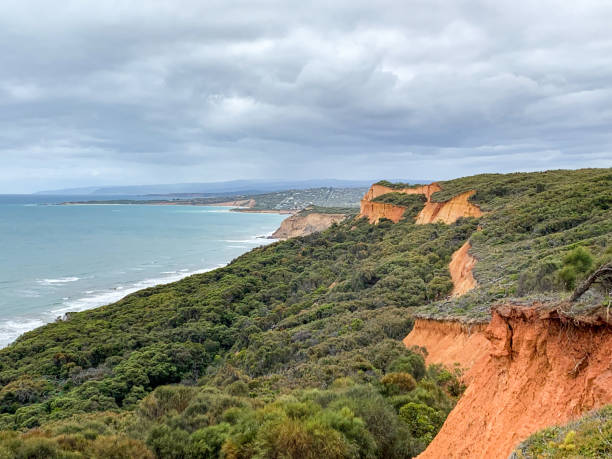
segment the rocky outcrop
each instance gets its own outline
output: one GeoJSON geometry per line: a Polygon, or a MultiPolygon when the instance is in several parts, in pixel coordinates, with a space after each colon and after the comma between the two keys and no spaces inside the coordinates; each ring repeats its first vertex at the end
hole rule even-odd
{"type": "Polygon", "coordinates": [[[334,223],[340,222],[346,218],[346,215],[342,214],[309,213],[305,215],[296,214],[289,217],[282,222],[280,226],[270,237],[274,239],[285,239],[294,237],[307,235],[327,229],[334,223]]]}
{"type": "Polygon", "coordinates": [[[450,272],[454,287],[452,291],[451,296],[455,297],[460,296],[472,289],[476,287],[476,281],[473,275],[472,270],[477,260],[468,252],[471,247],[470,241],[466,241],[462,246],[462,247],[453,253],[449,267],[450,272]]]}
{"type": "Polygon", "coordinates": [[[422,321],[404,341],[410,345],[429,345],[428,361],[446,363],[455,359],[466,362],[462,354],[476,354],[476,360],[466,375],[467,389],[433,441],[419,458],[506,458],[519,442],[538,430],[552,425],[565,423],[585,412],[612,402],[612,325],[600,316],[589,319],[570,318],[554,309],[546,309],[540,306],[523,307],[515,305],[504,305],[493,309],[491,321],[485,330],[467,336],[462,325],[422,321]],[[447,331],[451,336],[447,344],[456,348],[452,352],[444,350],[444,345],[437,342],[447,331]],[[460,349],[462,342],[466,348],[460,349]]]}
{"type": "Polygon", "coordinates": [[[483,213],[478,206],[469,202],[469,198],[476,193],[472,190],[458,195],[445,202],[433,202],[430,200],[427,201],[423,209],[418,215],[416,219],[416,224],[423,224],[441,222],[448,224],[454,223],[458,219],[462,217],[481,217],[483,213]]]}

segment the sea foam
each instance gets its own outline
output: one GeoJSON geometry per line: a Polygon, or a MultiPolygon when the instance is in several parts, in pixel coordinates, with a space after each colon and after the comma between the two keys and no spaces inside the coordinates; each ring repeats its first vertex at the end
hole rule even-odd
{"type": "Polygon", "coordinates": [[[43,279],[37,280],[37,283],[41,285],[59,285],[77,281],[81,279],[78,277],[72,276],[68,276],[70,277],[66,277],[55,279],[43,279]]]}

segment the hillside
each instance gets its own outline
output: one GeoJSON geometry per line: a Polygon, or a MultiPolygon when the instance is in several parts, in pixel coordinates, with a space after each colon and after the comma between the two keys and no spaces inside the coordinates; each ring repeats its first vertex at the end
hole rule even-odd
{"type": "MultiPolygon", "coordinates": [[[[498,302],[564,304],[574,286],[612,256],[612,169],[588,169],[542,173],[474,176],[420,188],[379,183],[390,190],[375,196],[374,187],[362,198],[362,216],[351,216],[321,232],[255,249],[218,270],[137,292],[112,305],[76,314],[28,333],[0,353],[0,430],[0,456],[46,448],[58,457],[70,451],[85,457],[212,457],[278,457],[281,451],[289,457],[410,457],[421,453],[437,434],[450,430],[446,419],[468,383],[467,395],[477,393],[476,376],[466,372],[464,379],[453,364],[474,368],[490,356],[484,335],[463,336],[466,328],[483,334],[493,306],[498,302]],[[417,318],[422,336],[446,336],[443,318],[456,324],[453,332],[459,343],[453,355],[406,348],[402,341],[410,333],[417,318]],[[366,215],[380,204],[393,214],[366,215]],[[470,344],[475,358],[463,358],[470,344]]],[[[583,316],[603,303],[604,294],[593,288],[576,303],[566,306],[567,318],[583,316]]],[[[435,345],[435,338],[410,342],[424,347],[435,345]]],[[[579,404],[572,416],[587,407],[579,404]]],[[[598,398],[587,409],[597,408],[598,398]]]]}
{"type": "Polygon", "coordinates": [[[63,204],[112,204],[167,205],[217,206],[245,207],[251,210],[296,211],[312,206],[324,207],[349,208],[358,207],[361,195],[365,192],[367,188],[343,188],[321,187],[319,188],[295,189],[266,193],[221,194],[214,196],[200,196],[194,195],[170,196],[159,199],[121,199],[99,200],[67,202],[63,204]]]}

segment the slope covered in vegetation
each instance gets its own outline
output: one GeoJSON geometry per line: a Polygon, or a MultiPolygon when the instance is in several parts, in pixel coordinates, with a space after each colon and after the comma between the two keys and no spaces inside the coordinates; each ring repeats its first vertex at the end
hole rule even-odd
{"type": "Polygon", "coordinates": [[[512,455],[510,459],[532,459],[543,457],[556,459],[581,457],[586,458],[599,458],[612,457],[612,406],[608,406],[597,411],[590,413],[578,420],[563,426],[556,426],[545,429],[533,435],[521,444],[512,455]]]}
{"type": "MultiPolygon", "coordinates": [[[[284,450],[297,457],[359,457],[409,457],[423,450],[438,430],[463,389],[454,373],[439,367],[426,368],[421,352],[408,350],[400,343],[412,327],[414,315],[466,317],[485,317],[493,300],[509,296],[564,298],[571,283],[588,274],[610,246],[612,219],[609,203],[612,180],[611,170],[583,170],[468,178],[442,183],[442,192],[462,193],[466,188],[480,190],[472,197],[488,212],[480,218],[460,219],[452,224],[415,225],[411,218],[374,225],[353,216],[321,233],[280,242],[251,251],[218,270],[137,292],[114,304],[97,309],[68,315],[65,319],[30,332],[0,352],[0,430],[0,457],[28,457],[28,451],[49,449],[48,456],[99,457],[217,457],[274,457],[284,450]],[[470,239],[477,262],[474,269],[478,287],[464,296],[449,299],[453,286],[448,266],[452,255],[470,239]]],[[[600,296],[588,294],[582,306],[602,300],[600,296]]]]}

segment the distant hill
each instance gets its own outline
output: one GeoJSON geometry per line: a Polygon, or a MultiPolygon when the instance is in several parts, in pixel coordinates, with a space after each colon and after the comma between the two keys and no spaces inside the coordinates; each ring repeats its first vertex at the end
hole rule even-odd
{"type": "MultiPolygon", "coordinates": [[[[373,182],[370,180],[313,179],[297,181],[251,180],[237,180],[221,182],[189,183],[142,185],[85,187],[39,191],[35,194],[56,195],[103,195],[107,196],[118,195],[170,195],[187,193],[188,194],[227,194],[231,193],[252,194],[275,192],[275,191],[329,187],[342,188],[367,187],[373,182]]],[[[411,183],[427,183],[423,180],[410,180],[411,183]]]]}

